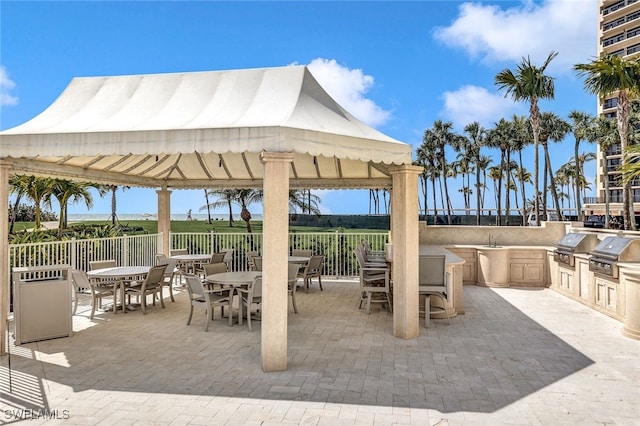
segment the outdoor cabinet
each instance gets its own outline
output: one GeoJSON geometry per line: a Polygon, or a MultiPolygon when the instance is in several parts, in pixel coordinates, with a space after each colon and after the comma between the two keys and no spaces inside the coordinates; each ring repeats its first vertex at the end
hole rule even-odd
{"type": "Polygon", "coordinates": [[[72,336],[72,296],[71,267],[67,265],[49,265],[51,266],[28,267],[13,268],[13,293],[14,301],[13,305],[15,326],[15,343],[19,345],[30,342],[72,336]]]}

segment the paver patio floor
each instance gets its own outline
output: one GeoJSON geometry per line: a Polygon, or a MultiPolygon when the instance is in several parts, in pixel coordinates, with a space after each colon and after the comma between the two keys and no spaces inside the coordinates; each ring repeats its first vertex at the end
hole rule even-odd
{"type": "MultiPolygon", "coordinates": [[[[0,367],[0,423],[8,424],[38,415],[58,416],[64,424],[189,424],[422,425],[533,425],[640,424],[640,343],[620,335],[621,323],[547,289],[463,287],[466,313],[453,319],[450,326],[443,320],[432,320],[430,329],[423,328],[418,339],[404,340],[392,337],[392,315],[376,308],[368,315],[358,309],[358,283],[326,279],[322,293],[314,286],[310,293],[298,292],[298,315],[289,310],[288,371],[265,373],[261,370],[259,321],[250,333],[245,325],[229,327],[226,320],[215,319],[205,334],[202,311],[196,311],[191,326],[187,326],[188,303],[186,292],[180,289],[174,304],[168,300],[166,309],[156,306],[143,316],[140,310],[118,315],[103,311],[90,321],[88,306],[80,306],[74,320],[74,336],[11,347],[11,355],[2,357],[0,367]]],[[[40,417],[29,424],[48,423],[40,417]]]]}

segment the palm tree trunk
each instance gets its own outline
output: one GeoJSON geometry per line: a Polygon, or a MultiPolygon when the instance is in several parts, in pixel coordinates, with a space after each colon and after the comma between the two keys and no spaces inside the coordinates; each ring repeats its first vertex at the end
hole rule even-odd
{"type": "Polygon", "coordinates": [[[432,186],[433,199],[434,205],[433,203],[434,218],[434,222],[437,215],[437,194],[435,181],[435,177],[433,175],[431,178],[432,186]]]}
{"type": "Polygon", "coordinates": [[[19,207],[19,203],[22,197],[22,196],[19,192],[16,197],[16,199],[11,212],[11,218],[10,223],[9,234],[13,234],[14,232],[14,228],[17,216],[17,211],[19,207]]]}
{"type": "Polygon", "coordinates": [[[209,200],[208,192],[205,188],[204,190],[205,194],[205,203],[206,201],[208,220],[208,224],[212,224],[211,211],[209,200]]]}
{"type": "Polygon", "coordinates": [[[539,109],[537,103],[537,98],[532,98],[530,106],[530,121],[532,128],[534,143],[534,191],[535,195],[534,200],[534,213],[536,226],[540,226],[539,213],[540,208],[538,195],[539,193],[539,136],[540,124],[539,109]]]}
{"type": "Polygon", "coordinates": [[[544,147],[545,157],[545,161],[547,165],[547,171],[549,175],[551,186],[551,190],[554,203],[559,220],[563,220],[563,216],[560,207],[555,181],[552,170],[551,161],[548,150],[548,147],[545,143],[544,147]]]}
{"type": "Polygon", "coordinates": [[[480,174],[479,159],[476,159],[476,225],[478,226],[480,225],[481,209],[481,202],[480,179],[480,174]]]}
{"type": "Polygon", "coordinates": [[[579,155],[579,151],[580,139],[576,138],[574,149],[574,156],[576,164],[576,174],[574,183],[575,197],[575,203],[577,216],[579,221],[583,221],[584,217],[582,213],[582,206],[580,197],[581,195],[580,187],[581,177],[583,173],[582,170],[582,164],[579,155]]]}
{"type": "Polygon", "coordinates": [[[452,223],[451,213],[451,206],[449,194],[448,189],[446,171],[446,165],[444,161],[443,162],[443,168],[442,173],[443,171],[442,179],[444,186],[444,190],[447,209],[447,220],[449,225],[453,224],[452,223]]]}
{"type": "MultiPolygon", "coordinates": [[[[623,165],[627,162],[628,131],[630,111],[630,100],[627,91],[622,91],[618,94],[617,117],[617,126],[620,137],[622,161],[623,165]]],[[[624,230],[636,230],[635,218],[635,214],[632,215],[633,205],[631,201],[631,181],[627,181],[626,183],[623,183],[623,204],[624,226],[624,230]]]]}
{"type": "Polygon", "coordinates": [[[605,228],[608,229],[610,228],[609,218],[610,216],[610,196],[609,185],[608,172],[607,153],[607,149],[602,148],[603,156],[603,162],[605,166],[604,176],[605,200],[605,228]]]}

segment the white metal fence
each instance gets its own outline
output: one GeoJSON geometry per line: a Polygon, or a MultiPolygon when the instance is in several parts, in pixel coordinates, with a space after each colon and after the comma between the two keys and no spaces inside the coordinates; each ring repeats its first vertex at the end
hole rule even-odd
{"type": "MultiPolygon", "coordinates": [[[[352,250],[364,239],[368,240],[373,250],[384,250],[386,244],[389,240],[389,233],[344,233],[340,232],[330,233],[314,233],[292,232],[289,236],[289,249],[310,249],[315,254],[325,254],[325,261],[323,275],[342,277],[350,277],[358,275],[357,262],[352,250]]],[[[220,233],[212,232],[207,234],[203,233],[171,233],[171,249],[186,249],[191,253],[213,253],[225,248],[234,250],[232,265],[233,270],[246,270],[248,267],[245,254],[250,251],[262,252],[262,234],[242,233],[220,233]]]]}
{"type": "MultiPolygon", "coordinates": [[[[35,243],[9,245],[9,256],[10,268],[68,264],[75,269],[88,270],[89,261],[98,260],[115,259],[118,265],[150,265],[154,263],[154,255],[159,252],[161,234],[148,235],[35,243]]],[[[315,254],[325,254],[324,275],[340,277],[350,277],[358,275],[357,262],[352,250],[364,239],[368,240],[373,250],[384,250],[385,245],[389,240],[389,233],[313,233],[291,232],[289,236],[289,249],[310,249],[315,254]]],[[[199,254],[219,252],[222,248],[229,248],[234,250],[232,270],[247,270],[246,251],[262,252],[262,234],[238,233],[171,233],[171,249],[186,248],[190,253],[199,254]]]]}

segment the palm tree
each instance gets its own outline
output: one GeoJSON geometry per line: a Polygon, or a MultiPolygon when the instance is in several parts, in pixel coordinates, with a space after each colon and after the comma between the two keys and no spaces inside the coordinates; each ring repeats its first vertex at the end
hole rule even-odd
{"type": "Polygon", "coordinates": [[[434,151],[435,157],[440,169],[440,174],[444,188],[444,196],[446,200],[448,224],[451,225],[451,205],[447,182],[447,177],[451,175],[450,170],[450,166],[446,160],[446,146],[452,146],[454,150],[459,151],[460,143],[460,136],[453,132],[453,123],[440,120],[436,120],[431,129],[426,130],[423,139],[423,144],[425,144],[434,151]]]}
{"type": "MultiPolygon", "coordinates": [[[[608,54],[592,60],[590,63],[573,65],[580,76],[585,77],[584,87],[587,92],[601,96],[606,96],[616,93],[617,103],[616,118],[622,157],[623,167],[629,159],[627,154],[629,126],[631,111],[631,101],[634,92],[640,91],[640,56],[625,58],[615,55],[608,54]]],[[[623,183],[623,202],[624,226],[626,230],[635,229],[635,220],[632,220],[631,183],[628,181],[623,183]]]]}
{"type": "Polygon", "coordinates": [[[234,227],[234,222],[232,209],[232,205],[237,198],[238,190],[230,189],[217,189],[206,191],[209,196],[213,196],[218,198],[212,203],[208,202],[205,206],[201,206],[199,210],[201,211],[207,209],[214,209],[226,207],[228,208],[229,220],[229,227],[234,227]]]}
{"type": "Polygon", "coordinates": [[[496,197],[496,208],[497,210],[496,225],[502,225],[502,206],[501,202],[502,196],[502,179],[504,176],[506,171],[507,157],[507,152],[509,149],[509,135],[510,127],[509,123],[503,118],[497,123],[493,129],[489,130],[485,143],[486,146],[500,149],[501,153],[501,158],[499,166],[499,173],[494,173],[493,176],[497,178],[496,197]]]}
{"type": "Polygon", "coordinates": [[[479,160],[477,167],[479,167],[482,171],[482,182],[478,184],[478,193],[482,188],[482,192],[480,200],[481,206],[480,208],[483,209],[485,201],[485,194],[487,187],[487,170],[492,162],[492,157],[484,155],[480,155],[479,160]]]}
{"type": "Polygon", "coordinates": [[[321,213],[319,207],[321,201],[320,197],[306,190],[289,190],[289,207],[290,211],[295,212],[299,208],[303,214],[306,211],[310,214],[320,215],[321,213]]]}
{"type": "MultiPolygon", "coordinates": [[[[575,203],[578,214],[578,219],[581,220],[580,212],[582,208],[578,206],[579,200],[582,200],[585,196],[584,191],[587,185],[587,181],[584,175],[584,166],[587,162],[596,160],[597,158],[596,154],[592,152],[585,152],[578,155],[578,159],[573,158],[569,161],[574,165],[574,172],[571,176],[574,182],[574,185],[578,192],[574,194],[576,201],[575,203]]],[[[593,129],[593,136],[595,139],[595,129],[593,129]]]]}
{"type": "Polygon", "coordinates": [[[543,182],[544,194],[543,193],[544,206],[543,213],[545,218],[547,214],[547,176],[549,180],[551,191],[558,218],[562,219],[562,215],[561,211],[553,172],[551,164],[551,159],[549,155],[548,144],[549,139],[555,142],[561,142],[571,130],[570,124],[563,120],[558,116],[551,112],[543,112],[540,116],[540,126],[539,141],[543,147],[545,159],[544,168],[545,169],[543,182]]]}
{"type": "Polygon", "coordinates": [[[58,239],[62,239],[62,232],[67,226],[67,207],[69,202],[77,203],[83,200],[88,210],[93,206],[93,199],[89,188],[93,184],[76,182],[67,180],[56,179],[51,182],[51,187],[50,191],[43,200],[50,205],[50,199],[52,196],[57,199],[60,208],[58,230],[58,239]]]}
{"type": "MultiPolygon", "coordinates": [[[[539,99],[554,99],[554,82],[553,78],[544,74],[551,61],[557,56],[557,52],[552,51],[548,56],[546,60],[540,68],[532,64],[529,57],[523,58],[521,62],[517,67],[517,72],[515,73],[508,68],[498,73],[495,78],[495,82],[498,86],[499,90],[505,90],[505,96],[509,95],[517,102],[524,101],[528,101],[530,105],[529,112],[529,118],[533,132],[534,148],[534,185],[536,194],[539,192],[538,181],[539,166],[538,149],[540,124],[539,119],[540,114],[538,104],[539,99]]],[[[534,203],[536,221],[536,225],[539,225],[539,201],[536,196],[534,203]]]]}
{"type": "Polygon", "coordinates": [[[428,175],[431,181],[433,202],[434,220],[437,218],[438,213],[437,206],[437,202],[436,179],[439,179],[440,173],[438,163],[439,160],[438,155],[438,142],[432,129],[428,129],[424,132],[421,146],[418,149],[424,165],[426,174],[428,175]]]}
{"type": "Polygon", "coordinates": [[[253,202],[257,202],[262,200],[263,194],[261,190],[255,189],[241,189],[237,191],[236,198],[235,200],[240,204],[241,208],[241,218],[245,223],[248,234],[252,232],[250,221],[252,217],[247,207],[253,202]]]}
{"type": "Polygon", "coordinates": [[[473,165],[476,176],[475,189],[476,187],[476,225],[480,225],[481,201],[480,181],[481,167],[481,160],[480,149],[484,144],[486,137],[486,130],[476,121],[465,126],[464,131],[468,136],[468,142],[465,146],[468,154],[469,160],[473,165]]]}
{"type": "MultiPolygon", "coordinates": [[[[424,147],[421,146],[416,149],[416,160],[412,163],[417,166],[422,167],[422,171],[420,174],[420,181],[422,189],[424,210],[424,214],[427,215],[428,205],[428,182],[429,178],[427,153],[424,147]]],[[[371,202],[370,204],[369,213],[371,213],[371,202]]],[[[371,194],[370,199],[371,201],[371,194]]]]}
{"type": "Polygon", "coordinates": [[[27,187],[25,195],[33,201],[35,205],[35,229],[38,230],[41,226],[41,204],[47,197],[50,194],[53,180],[50,178],[46,178],[31,176],[26,177],[26,183],[27,187]]]}
{"type": "Polygon", "coordinates": [[[9,234],[13,234],[16,220],[16,217],[20,202],[23,196],[28,196],[28,191],[29,185],[31,181],[29,176],[19,175],[15,175],[10,178],[9,182],[9,186],[10,194],[15,194],[16,198],[15,198],[13,206],[11,210],[10,223],[9,234]]]}
{"type": "MultiPolygon", "coordinates": [[[[512,139],[510,143],[513,150],[517,151],[519,163],[517,179],[520,183],[520,188],[522,200],[526,200],[526,183],[531,183],[531,176],[523,166],[522,153],[525,147],[531,143],[531,137],[530,126],[525,116],[520,116],[514,115],[511,120],[511,129],[512,139]]],[[[526,203],[523,202],[521,213],[522,217],[522,224],[526,226],[527,220],[526,203]]]]}
{"type": "Polygon", "coordinates": [[[610,148],[619,143],[619,136],[616,125],[614,121],[604,116],[599,116],[596,120],[596,135],[601,152],[602,152],[604,168],[603,178],[605,199],[605,227],[609,229],[610,203],[610,197],[608,171],[608,152],[610,148]]]}
{"type": "Polygon", "coordinates": [[[580,158],[579,147],[582,140],[592,143],[596,141],[594,127],[595,118],[589,114],[578,110],[572,110],[567,117],[571,120],[572,131],[575,139],[574,152],[574,158],[578,160],[576,166],[576,176],[574,179],[576,202],[576,210],[579,220],[584,220],[581,203],[582,201],[580,197],[581,191],[579,184],[581,180],[576,177],[584,174],[584,170],[583,163],[579,162],[580,158]]]}

